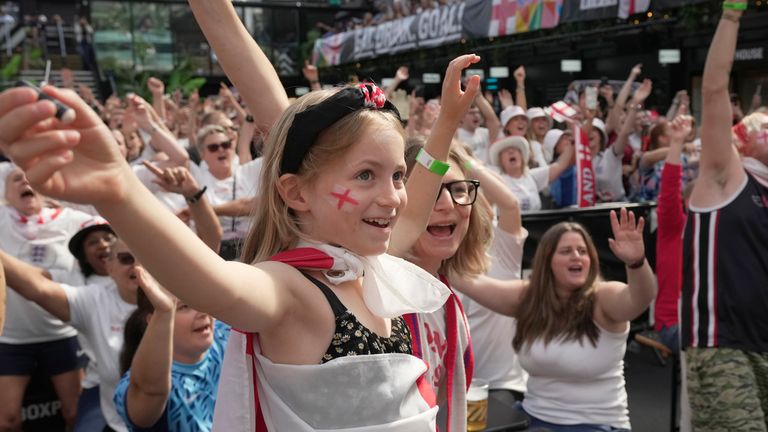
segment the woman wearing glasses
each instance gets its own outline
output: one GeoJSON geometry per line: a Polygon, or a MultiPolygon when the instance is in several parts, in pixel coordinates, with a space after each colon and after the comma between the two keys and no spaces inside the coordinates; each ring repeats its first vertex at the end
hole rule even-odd
{"type": "Polygon", "coordinates": [[[93,352],[96,363],[96,370],[100,384],[100,405],[108,426],[105,430],[123,431],[127,430],[117,413],[112,398],[120,378],[119,363],[119,356],[123,343],[123,329],[126,319],[136,308],[136,294],[139,287],[139,280],[137,276],[140,266],[126,245],[118,239],[112,246],[106,264],[106,269],[111,281],[93,286],[75,287],[57,283],[47,278],[44,270],[35,267],[0,251],[0,258],[4,267],[8,285],[25,298],[37,304],[57,318],[72,325],[88,342],[93,352]]]}
{"type": "MultiPolygon", "coordinates": [[[[505,218],[505,224],[510,211],[517,213],[519,227],[519,213],[516,200],[497,176],[478,165],[467,155],[462,143],[454,141],[449,158],[450,167],[443,177],[443,182],[425,230],[412,247],[408,259],[442,280],[446,285],[451,286],[447,276],[454,274],[482,275],[487,271],[489,263],[486,253],[491,243],[493,227],[492,222],[493,212],[486,198],[478,193],[481,182],[489,200],[498,205],[505,218]],[[480,181],[468,178],[470,173],[480,181]]],[[[426,377],[436,390],[440,411],[449,413],[445,421],[451,430],[466,430],[466,390],[471,380],[474,361],[470,346],[469,325],[460,300],[453,292],[441,310],[428,314],[411,314],[405,317],[411,331],[414,355],[420,356],[430,366],[426,377]]],[[[409,165],[409,172],[413,167],[421,146],[415,143],[406,152],[406,161],[409,165]]]]}
{"type": "Polygon", "coordinates": [[[253,207],[255,198],[259,191],[260,177],[262,162],[261,158],[239,165],[234,157],[235,145],[229,133],[224,127],[217,125],[204,126],[198,133],[197,141],[202,160],[199,166],[191,164],[190,171],[200,185],[206,188],[206,195],[217,214],[223,230],[223,238],[219,255],[228,260],[238,259],[239,254],[239,246],[248,231],[249,225],[247,216],[253,207]]]}

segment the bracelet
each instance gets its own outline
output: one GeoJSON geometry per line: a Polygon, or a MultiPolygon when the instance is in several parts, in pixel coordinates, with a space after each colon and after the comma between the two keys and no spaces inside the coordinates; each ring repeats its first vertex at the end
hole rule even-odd
{"type": "Polygon", "coordinates": [[[416,161],[427,169],[431,172],[443,176],[447,172],[451,165],[436,159],[430,155],[423,147],[419,152],[416,157],[416,161]]]}
{"type": "Polygon", "coordinates": [[[309,80],[309,83],[312,84],[319,84],[319,80],[309,80]]]}
{"type": "Polygon", "coordinates": [[[723,1],[722,8],[725,10],[732,10],[743,11],[747,10],[747,2],[723,1]]]}
{"type": "Polygon", "coordinates": [[[198,202],[206,191],[208,186],[204,186],[192,196],[190,197],[185,197],[185,201],[189,204],[193,204],[198,202]]]}
{"type": "Polygon", "coordinates": [[[525,89],[525,87],[523,86],[517,86],[516,89],[516,91],[524,91],[525,89]]]}
{"type": "Polygon", "coordinates": [[[634,263],[628,264],[625,263],[626,267],[629,269],[638,269],[645,265],[646,259],[645,257],[641,257],[643,258],[639,261],[634,263]]]}

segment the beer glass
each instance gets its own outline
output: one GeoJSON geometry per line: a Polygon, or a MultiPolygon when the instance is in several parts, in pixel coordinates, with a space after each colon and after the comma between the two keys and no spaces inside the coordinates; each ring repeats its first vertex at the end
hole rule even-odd
{"type": "Polygon", "coordinates": [[[487,426],[488,404],[488,396],[489,384],[487,380],[477,379],[472,379],[470,387],[467,393],[467,431],[472,432],[483,431],[487,426]]]}

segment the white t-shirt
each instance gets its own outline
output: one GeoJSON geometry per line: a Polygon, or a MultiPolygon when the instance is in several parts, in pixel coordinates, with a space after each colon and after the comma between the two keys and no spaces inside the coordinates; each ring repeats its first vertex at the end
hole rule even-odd
{"type": "MultiPolygon", "coordinates": [[[[202,162],[200,166],[190,164],[190,171],[201,186],[207,186],[206,196],[211,205],[218,205],[242,198],[253,198],[259,194],[261,172],[263,164],[263,158],[258,158],[244,164],[237,165],[232,176],[222,180],[218,179],[211,174],[206,163],[202,162]]],[[[250,216],[234,217],[219,216],[219,220],[224,232],[223,240],[243,238],[247,235],[250,224],[250,216]]]]}
{"type": "Polygon", "coordinates": [[[490,164],[489,157],[489,152],[490,142],[489,131],[487,128],[481,127],[476,128],[474,132],[470,132],[461,127],[457,129],[457,138],[469,145],[475,158],[486,164],[490,164]]]}
{"type": "MultiPolygon", "coordinates": [[[[30,264],[50,271],[55,281],[67,281],[66,277],[78,268],[77,262],[67,248],[68,241],[80,228],[83,223],[91,219],[90,215],[66,208],[58,209],[44,208],[38,216],[23,218],[11,205],[0,206],[0,248],[10,255],[30,264]]],[[[7,289],[6,309],[7,317],[4,331],[0,339],[1,343],[18,344],[38,343],[56,340],[77,335],[75,329],[63,323],[34,303],[23,298],[12,289],[7,289]]]]}
{"type": "Polygon", "coordinates": [[[611,147],[595,155],[592,161],[597,183],[597,191],[600,201],[607,202],[619,201],[625,198],[625,193],[622,178],[622,159],[623,155],[617,156],[611,147]]]}
{"type": "MultiPolygon", "coordinates": [[[[527,375],[520,365],[517,355],[511,345],[515,334],[516,320],[494,312],[477,303],[465,295],[458,293],[470,323],[474,361],[474,376],[488,381],[491,389],[506,389],[525,393],[526,387],[527,375]]],[[[489,253],[492,259],[491,267],[487,274],[490,277],[503,280],[520,279],[521,275],[524,242],[529,234],[524,228],[519,236],[512,235],[497,227],[494,227],[494,237],[489,253]]]]}
{"type": "Polygon", "coordinates": [[[502,178],[506,184],[518,199],[520,206],[521,212],[532,211],[537,211],[541,209],[542,205],[539,192],[548,186],[549,182],[549,165],[527,170],[520,178],[514,178],[504,173],[501,173],[502,178]]]}
{"type": "Polygon", "coordinates": [[[542,144],[539,141],[533,140],[530,141],[530,146],[534,160],[536,161],[539,167],[541,167],[549,165],[545,157],[542,144]]]}
{"type": "Polygon", "coordinates": [[[109,426],[119,432],[127,431],[126,427],[116,411],[113,401],[113,396],[117,385],[121,377],[119,367],[119,356],[123,345],[124,329],[125,321],[137,306],[123,301],[118,292],[116,285],[112,283],[105,285],[93,285],[81,287],[74,287],[67,285],[62,285],[69,303],[70,313],[70,322],[90,343],[97,365],[96,369],[100,382],[100,401],[101,409],[109,426]]]}

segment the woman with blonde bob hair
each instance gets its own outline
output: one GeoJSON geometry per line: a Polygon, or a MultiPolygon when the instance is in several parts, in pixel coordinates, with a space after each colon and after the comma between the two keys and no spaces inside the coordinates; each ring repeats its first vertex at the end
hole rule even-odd
{"type": "Polygon", "coordinates": [[[579,432],[586,431],[629,431],[630,427],[623,370],[623,361],[630,321],[642,313],[655,297],[656,289],[655,277],[645,258],[642,217],[636,224],[634,214],[622,208],[619,217],[612,210],[610,217],[614,238],[608,240],[612,252],[626,264],[628,283],[601,280],[596,248],[588,232],[578,223],[562,222],[550,228],[542,237],[533,260],[533,271],[530,280],[504,281],[483,277],[471,279],[454,280],[454,287],[478,302],[499,313],[518,318],[517,332],[512,342],[522,366],[529,374],[527,393],[520,407],[531,419],[531,427],[540,427],[555,431],[579,432]]]}
{"type": "MultiPolygon", "coordinates": [[[[454,274],[478,276],[487,272],[490,262],[488,252],[493,236],[493,212],[489,200],[498,206],[504,219],[508,218],[507,212],[515,212],[520,218],[516,199],[499,178],[470,157],[462,142],[453,140],[448,160],[451,166],[445,174],[426,227],[407,254],[408,259],[450,286],[449,276],[454,274]],[[482,184],[484,193],[479,193],[482,184]]],[[[464,430],[466,426],[466,391],[472,377],[474,364],[467,317],[458,295],[452,292],[442,309],[434,312],[409,314],[404,317],[410,328],[415,353],[431,365],[426,377],[436,390],[441,409],[447,408],[448,416],[446,422],[449,430],[464,430]]],[[[422,148],[418,139],[411,139],[406,150],[406,161],[410,171],[414,167],[422,148]]]]}

